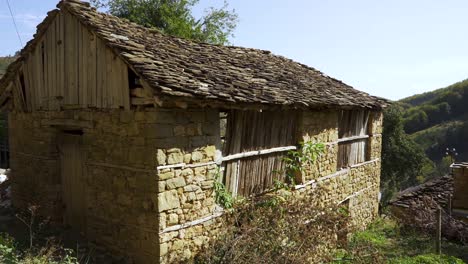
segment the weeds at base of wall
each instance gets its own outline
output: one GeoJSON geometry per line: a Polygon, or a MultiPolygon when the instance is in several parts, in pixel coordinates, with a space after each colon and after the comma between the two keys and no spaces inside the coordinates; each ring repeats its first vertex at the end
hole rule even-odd
{"type": "Polygon", "coordinates": [[[330,249],[338,247],[340,237],[346,236],[347,228],[348,216],[342,213],[336,208],[329,208],[325,209],[313,208],[311,200],[306,198],[297,199],[292,197],[287,198],[276,196],[257,197],[257,200],[236,204],[235,208],[228,213],[225,220],[226,231],[218,236],[218,238],[195,259],[195,263],[304,263],[327,262],[333,259],[330,249]]]}
{"type": "Polygon", "coordinates": [[[218,167],[218,170],[215,176],[214,182],[213,184],[213,188],[215,192],[215,202],[219,205],[226,209],[229,209],[233,207],[235,202],[235,199],[232,195],[227,189],[226,187],[221,181],[222,176],[220,171],[218,167]]]}
{"type": "Polygon", "coordinates": [[[79,263],[72,250],[68,249],[64,249],[57,245],[50,245],[37,249],[32,248],[24,251],[19,248],[17,243],[12,238],[5,234],[0,234],[0,263],[7,264],[77,264],[79,263]]]}

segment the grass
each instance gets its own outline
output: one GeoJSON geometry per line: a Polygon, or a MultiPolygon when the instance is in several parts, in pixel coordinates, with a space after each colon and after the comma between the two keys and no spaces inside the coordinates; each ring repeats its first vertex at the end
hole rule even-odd
{"type": "Polygon", "coordinates": [[[0,263],[5,264],[77,264],[78,262],[77,258],[74,257],[73,251],[68,249],[64,249],[59,246],[50,245],[46,247],[38,248],[40,249],[33,248],[25,249],[20,247],[18,243],[14,242],[16,241],[7,234],[0,234],[0,263]]]}
{"type": "Polygon", "coordinates": [[[352,263],[381,263],[402,264],[425,263],[434,263],[461,264],[468,260],[468,246],[446,241],[442,241],[442,255],[435,255],[435,242],[433,236],[411,229],[400,226],[395,220],[388,218],[379,218],[366,230],[355,233],[351,238],[347,249],[337,251],[336,263],[341,263],[345,262],[352,263]],[[369,255],[369,252],[378,252],[378,254],[369,255]],[[355,255],[358,251],[358,256],[355,255]]]}

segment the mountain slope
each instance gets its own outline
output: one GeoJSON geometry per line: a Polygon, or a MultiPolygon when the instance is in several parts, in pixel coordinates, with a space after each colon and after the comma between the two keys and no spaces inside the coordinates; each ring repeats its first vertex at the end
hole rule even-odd
{"type": "Polygon", "coordinates": [[[416,95],[403,99],[398,102],[404,109],[404,122],[405,130],[425,151],[429,158],[437,163],[446,155],[446,148],[456,148],[459,155],[458,160],[468,160],[468,79],[443,88],[434,91],[416,95]]]}

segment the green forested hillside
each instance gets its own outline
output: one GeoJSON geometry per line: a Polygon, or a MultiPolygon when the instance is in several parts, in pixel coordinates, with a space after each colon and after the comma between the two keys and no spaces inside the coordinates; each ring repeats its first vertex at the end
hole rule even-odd
{"type": "Polygon", "coordinates": [[[458,155],[457,160],[464,161],[468,161],[468,79],[440,89],[402,99],[397,103],[404,108],[404,127],[406,132],[423,148],[430,159],[440,166],[445,166],[451,161],[447,158],[443,161],[446,156],[446,148],[456,148],[458,155]]]}

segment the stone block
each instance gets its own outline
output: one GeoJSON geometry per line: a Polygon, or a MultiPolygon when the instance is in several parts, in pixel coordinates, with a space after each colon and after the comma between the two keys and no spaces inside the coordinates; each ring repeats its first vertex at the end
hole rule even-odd
{"type": "Polygon", "coordinates": [[[210,157],[214,158],[216,154],[216,147],[214,146],[208,146],[204,148],[204,151],[207,157],[210,157]]]}
{"type": "Polygon", "coordinates": [[[187,192],[194,192],[201,189],[200,188],[198,185],[188,185],[184,187],[184,191],[187,192]]]}
{"type": "Polygon", "coordinates": [[[179,218],[177,214],[169,214],[169,218],[167,222],[167,223],[169,226],[178,224],[179,218]]]}
{"type": "Polygon", "coordinates": [[[176,153],[172,153],[168,154],[167,163],[171,165],[172,164],[174,164],[183,163],[184,157],[184,155],[183,154],[179,152],[174,152],[176,153]]]}
{"type": "Polygon", "coordinates": [[[190,176],[194,174],[193,170],[189,168],[187,168],[183,170],[182,169],[181,176],[185,177],[190,176]]]}
{"type": "Polygon", "coordinates": [[[186,135],[185,128],[184,126],[178,125],[179,126],[175,126],[174,129],[174,135],[177,136],[184,136],[186,135]]]}
{"type": "Polygon", "coordinates": [[[159,248],[160,256],[165,256],[168,252],[168,243],[163,243],[161,244],[160,244],[159,248]]]}
{"type": "Polygon", "coordinates": [[[172,209],[179,208],[180,208],[180,204],[179,197],[177,191],[173,190],[171,190],[158,194],[158,211],[161,212],[172,209]]]}
{"type": "Polygon", "coordinates": [[[183,162],[187,164],[190,164],[191,163],[191,159],[192,155],[189,153],[185,154],[184,153],[184,157],[183,162]]]}
{"type": "Polygon", "coordinates": [[[142,135],[149,139],[168,138],[173,136],[173,127],[172,125],[158,124],[144,124],[141,129],[142,135]]]}
{"type": "Polygon", "coordinates": [[[186,185],[184,177],[176,177],[178,178],[173,178],[166,181],[166,187],[168,190],[175,189],[179,187],[185,186],[186,185]]]}
{"type": "Polygon", "coordinates": [[[164,181],[158,181],[158,191],[160,192],[164,192],[166,189],[166,182],[164,181]]]}
{"type": "Polygon", "coordinates": [[[158,149],[156,154],[157,164],[160,165],[166,165],[166,155],[162,149],[158,149]]]}
{"type": "Polygon", "coordinates": [[[162,181],[162,180],[166,180],[174,177],[174,171],[169,171],[167,172],[161,173],[158,175],[158,179],[162,181]]]}
{"type": "Polygon", "coordinates": [[[133,111],[121,111],[120,114],[120,120],[119,120],[120,122],[125,124],[128,123],[132,122],[134,118],[134,114],[133,111]]]}
{"type": "Polygon", "coordinates": [[[192,161],[197,162],[201,161],[203,158],[203,153],[198,151],[194,151],[191,155],[191,157],[192,161]]]}

